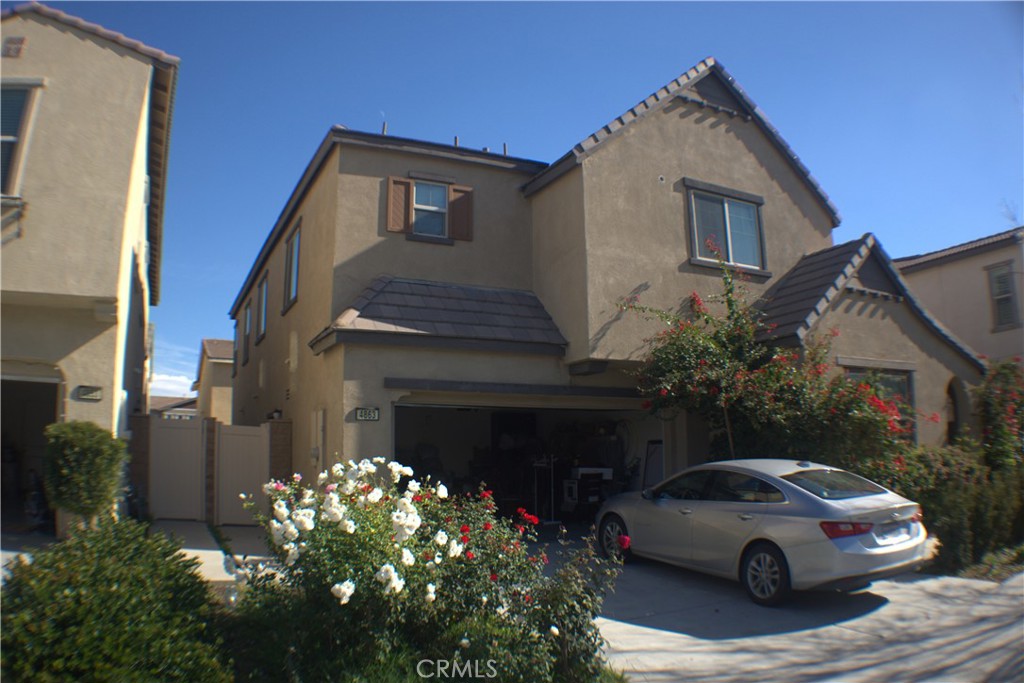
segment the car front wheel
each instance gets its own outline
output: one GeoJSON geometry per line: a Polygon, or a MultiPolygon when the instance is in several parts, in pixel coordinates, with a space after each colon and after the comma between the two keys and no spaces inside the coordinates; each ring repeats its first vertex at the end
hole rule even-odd
{"type": "Polygon", "coordinates": [[[624,521],[618,515],[609,514],[602,519],[599,530],[599,543],[602,554],[609,559],[620,559],[625,560],[629,551],[624,549],[620,543],[620,537],[629,537],[624,521]]]}
{"type": "Polygon", "coordinates": [[[761,606],[774,606],[782,603],[790,596],[791,588],[788,565],[782,552],[776,546],[766,543],[758,543],[747,550],[742,561],[740,571],[740,579],[752,601],[761,606]]]}

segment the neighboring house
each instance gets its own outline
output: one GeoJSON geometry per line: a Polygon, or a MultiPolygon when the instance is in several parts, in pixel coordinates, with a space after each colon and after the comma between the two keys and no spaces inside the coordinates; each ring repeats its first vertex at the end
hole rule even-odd
{"type": "Polygon", "coordinates": [[[167,154],[178,59],[122,35],[36,3],[2,12],[2,291],[0,318],[2,329],[2,426],[5,456],[11,452],[24,489],[31,469],[39,472],[44,445],[43,426],[59,420],[88,420],[125,437],[130,414],[147,412],[151,349],[149,306],[158,304],[167,154]]]}
{"type": "Polygon", "coordinates": [[[233,341],[229,340],[213,339],[202,339],[201,350],[196,380],[191,387],[198,395],[197,411],[200,417],[213,418],[226,425],[232,424],[233,341]]]}
{"type": "MultiPolygon", "coordinates": [[[[692,292],[719,292],[721,276],[708,240],[721,246],[725,260],[746,277],[751,294],[779,296],[770,312],[794,344],[838,326],[835,351],[840,365],[858,373],[868,368],[898,373],[909,382],[915,410],[928,414],[942,410],[951,384],[959,396],[981,376],[981,362],[940,328],[913,299],[873,237],[833,248],[832,233],[840,219],[834,206],[790,148],[721,65],[708,58],[588,137],[552,164],[454,146],[332,128],[312,159],[260,251],[230,311],[236,326],[235,423],[257,424],[274,412],[293,422],[293,467],[307,475],[340,459],[390,455],[468,487],[483,478],[506,498],[530,501],[546,516],[591,499],[594,477],[608,489],[638,479],[632,461],[664,462],[666,472],[708,457],[708,431],[698,419],[685,416],[664,423],[644,412],[633,375],[658,325],[621,310],[618,303],[634,295],[650,306],[676,310],[692,292]]],[[[924,421],[916,436],[925,443],[942,441],[945,427],[924,421]]]]}
{"type": "Polygon", "coordinates": [[[182,397],[150,396],[150,414],[166,420],[192,420],[197,418],[197,397],[182,397]]]}
{"type": "Polygon", "coordinates": [[[1005,359],[1024,355],[1024,319],[1021,298],[1024,293],[1024,225],[1010,230],[933,252],[896,259],[895,263],[919,300],[940,320],[977,352],[993,359],[1005,359]]]}

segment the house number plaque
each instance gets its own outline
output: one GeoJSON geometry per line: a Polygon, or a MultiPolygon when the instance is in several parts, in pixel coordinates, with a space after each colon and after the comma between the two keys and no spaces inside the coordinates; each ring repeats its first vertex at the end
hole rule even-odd
{"type": "Polygon", "coordinates": [[[380,417],[380,410],[376,407],[359,407],[355,409],[355,417],[356,421],[379,421],[380,417]]]}

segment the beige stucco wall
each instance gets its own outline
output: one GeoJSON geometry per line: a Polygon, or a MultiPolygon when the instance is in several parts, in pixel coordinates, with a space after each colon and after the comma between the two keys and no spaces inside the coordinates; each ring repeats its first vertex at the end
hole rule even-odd
{"type": "MultiPolygon", "coordinates": [[[[662,109],[655,110],[605,141],[600,149],[583,161],[586,238],[589,354],[596,358],[639,358],[644,352],[643,340],[656,330],[655,324],[619,311],[616,304],[626,296],[639,295],[641,303],[674,311],[693,290],[707,296],[721,291],[719,270],[691,264],[690,218],[684,176],[764,198],[761,214],[767,270],[778,278],[793,266],[802,255],[831,246],[831,219],[810,189],[754,123],[676,100],[662,109]]],[[[770,282],[753,277],[748,284],[752,297],[760,293],[770,282]]],[[[573,360],[584,346],[576,345],[573,360]]]]}
{"type": "Polygon", "coordinates": [[[530,177],[523,173],[470,162],[425,155],[343,145],[337,161],[338,195],[337,238],[334,244],[333,315],[340,315],[377,275],[387,274],[410,278],[519,289],[531,289],[531,234],[530,207],[518,188],[530,177]],[[452,179],[455,184],[473,187],[473,239],[448,245],[408,240],[405,235],[386,232],[387,177],[392,176],[407,177],[416,171],[452,179]]]}
{"type": "Polygon", "coordinates": [[[62,378],[65,387],[63,404],[59,413],[65,420],[89,420],[112,431],[116,428],[113,398],[119,396],[120,387],[112,371],[113,358],[117,344],[117,327],[106,320],[97,320],[93,309],[52,308],[4,304],[2,308],[3,333],[0,337],[0,352],[3,375],[7,378],[27,378],[37,375],[62,378]],[[77,400],[73,390],[80,385],[100,387],[103,399],[97,402],[77,400]]]}
{"type": "Polygon", "coordinates": [[[981,380],[980,371],[950,345],[944,342],[911,309],[908,303],[845,292],[835,299],[816,325],[814,334],[824,334],[834,327],[840,334],[834,339],[832,349],[835,358],[850,366],[889,368],[911,371],[919,444],[941,445],[946,435],[946,410],[947,392],[952,381],[961,404],[961,419],[977,436],[977,425],[968,402],[969,389],[981,380]],[[928,420],[935,412],[939,415],[939,422],[928,420]]]}
{"type": "Polygon", "coordinates": [[[197,411],[200,417],[217,419],[222,424],[231,425],[233,420],[232,411],[232,365],[230,361],[212,360],[204,355],[202,360],[201,375],[197,400],[197,411]]]}
{"type": "Polygon", "coordinates": [[[16,16],[3,21],[4,36],[25,36],[26,46],[21,59],[3,59],[3,84],[23,79],[45,79],[45,84],[36,90],[21,156],[19,193],[27,205],[20,236],[3,246],[3,290],[50,293],[73,292],[81,296],[116,297],[122,286],[125,220],[134,225],[141,184],[139,161],[140,128],[145,122],[144,113],[152,67],[134,52],[46,19],[16,16]],[[61,254],[62,267],[54,267],[54,254],[61,254]]]}
{"type": "Polygon", "coordinates": [[[961,257],[931,267],[904,273],[904,277],[918,299],[951,331],[978,353],[993,359],[1003,359],[1024,354],[1024,327],[995,331],[993,309],[987,267],[1009,261],[1014,274],[1019,320],[1024,317],[1024,243],[1014,243],[998,249],[961,257]]]}
{"type": "Polygon", "coordinates": [[[151,64],[137,53],[36,15],[10,17],[4,21],[4,36],[25,36],[27,44],[20,59],[3,59],[3,85],[33,85],[17,157],[17,183],[13,189],[25,204],[22,217],[5,230],[2,264],[4,359],[57,365],[65,377],[69,397],[79,384],[102,387],[103,400],[83,406],[70,399],[67,419],[90,419],[126,436],[128,412],[146,409],[148,298],[145,185],[151,64]],[[61,337],[55,345],[48,342],[47,334],[61,337]],[[82,341],[79,347],[68,347],[75,340],[82,341]]]}
{"type": "Polygon", "coordinates": [[[563,335],[569,342],[567,357],[573,359],[589,357],[587,301],[588,282],[587,277],[587,239],[585,221],[585,201],[582,169],[576,167],[530,198],[533,228],[532,275],[534,292],[540,299],[563,335]]]}

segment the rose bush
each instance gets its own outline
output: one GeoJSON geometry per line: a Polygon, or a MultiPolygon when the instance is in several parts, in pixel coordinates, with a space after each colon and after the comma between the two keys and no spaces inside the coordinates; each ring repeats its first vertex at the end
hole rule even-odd
{"type": "Polygon", "coordinates": [[[255,514],[267,531],[277,562],[275,566],[231,565],[241,586],[236,633],[232,636],[238,644],[259,633],[259,646],[235,659],[246,664],[250,678],[277,680],[286,674],[304,680],[363,680],[364,672],[397,666],[410,676],[422,659],[491,663],[502,681],[593,680],[601,668],[600,637],[593,621],[617,568],[597,558],[589,544],[569,553],[562,567],[551,575],[544,573],[549,559],[544,549],[531,549],[538,519],[521,507],[514,518],[498,517],[489,489],[453,497],[441,482],[415,480],[411,468],[378,459],[336,464],[308,487],[298,475],[288,481],[270,482],[262,492],[271,498],[271,515],[255,514]]]}

